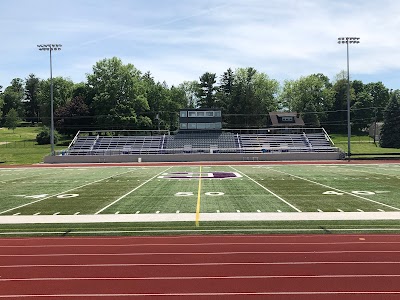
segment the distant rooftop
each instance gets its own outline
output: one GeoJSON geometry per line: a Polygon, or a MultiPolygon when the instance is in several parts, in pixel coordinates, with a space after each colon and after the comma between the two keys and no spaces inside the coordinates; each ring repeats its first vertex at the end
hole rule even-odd
{"type": "Polygon", "coordinates": [[[272,125],[272,127],[295,127],[304,126],[305,124],[301,117],[299,113],[295,112],[270,112],[269,114],[272,125]]]}

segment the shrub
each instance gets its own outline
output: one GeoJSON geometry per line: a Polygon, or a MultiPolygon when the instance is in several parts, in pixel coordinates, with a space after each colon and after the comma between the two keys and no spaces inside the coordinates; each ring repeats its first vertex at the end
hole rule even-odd
{"type": "MultiPolygon", "coordinates": [[[[41,131],[37,134],[36,139],[36,140],[39,145],[50,144],[50,130],[48,127],[44,126],[41,131]]],[[[56,144],[57,143],[59,139],[59,135],[57,131],[55,129],[54,131],[54,144],[56,144]]]]}

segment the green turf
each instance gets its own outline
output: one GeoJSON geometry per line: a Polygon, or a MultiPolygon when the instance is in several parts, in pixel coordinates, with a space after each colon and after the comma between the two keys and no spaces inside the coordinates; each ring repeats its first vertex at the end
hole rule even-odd
{"type": "Polygon", "coordinates": [[[400,175],[400,166],[396,164],[381,165],[293,165],[218,167],[203,166],[201,184],[199,178],[185,179],[176,179],[158,178],[161,174],[173,172],[199,172],[201,167],[104,167],[0,169],[0,215],[31,215],[35,214],[48,215],[57,213],[61,215],[84,214],[92,214],[177,213],[195,213],[198,201],[200,201],[200,213],[237,212],[314,212],[321,211],[325,212],[342,211],[348,212],[365,211],[400,211],[400,193],[398,186],[400,175]],[[214,171],[237,172],[243,177],[227,179],[208,179],[207,174],[214,171]]]}

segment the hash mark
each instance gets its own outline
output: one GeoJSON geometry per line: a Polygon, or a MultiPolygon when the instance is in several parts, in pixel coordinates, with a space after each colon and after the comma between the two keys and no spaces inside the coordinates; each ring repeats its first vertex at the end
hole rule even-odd
{"type": "Polygon", "coordinates": [[[12,214],[15,216],[20,215],[20,213],[14,213],[16,214],[12,214]]]}
{"type": "Polygon", "coordinates": [[[140,212],[141,211],[136,211],[135,215],[136,214],[139,214],[140,212]]]}
{"type": "Polygon", "coordinates": [[[38,212],[32,215],[36,215],[35,216],[40,214],[40,212],[38,212]]]}
{"type": "Polygon", "coordinates": [[[81,212],[77,212],[73,215],[77,215],[81,212]]]}
{"type": "Polygon", "coordinates": [[[363,210],[359,209],[357,209],[357,211],[361,212],[365,212],[363,210]]]}
{"type": "Polygon", "coordinates": [[[382,212],[386,212],[382,209],[378,209],[378,211],[382,212]]]}
{"type": "Polygon", "coordinates": [[[281,213],[282,211],[281,210],[277,210],[277,212],[281,213]]]}
{"type": "Polygon", "coordinates": [[[118,211],[116,212],[115,213],[115,214],[119,214],[119,211],[118,211]]]}

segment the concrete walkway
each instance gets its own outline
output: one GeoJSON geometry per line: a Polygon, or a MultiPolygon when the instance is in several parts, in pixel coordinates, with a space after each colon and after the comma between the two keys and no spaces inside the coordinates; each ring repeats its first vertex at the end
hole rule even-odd
{"type": "MultiPolygon", "coordinates": [[[[133,222],[183,222],[181,221],[195,222],[196,218],[196,213],[178,213],[173,214],[117,214],[79,215],[29,215],[7,216],[0,216],[0,224],[46,224],[53,223],[110,223],[133,222]]],[[[292,212],[288,213],[200,213],[200,222],[209,221],[295,221],[318,220],[400,220],[400,212],[300,212],[292,212]]]]}

